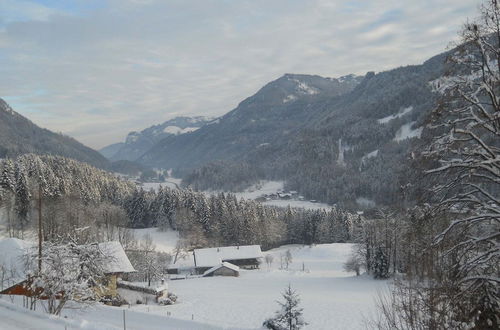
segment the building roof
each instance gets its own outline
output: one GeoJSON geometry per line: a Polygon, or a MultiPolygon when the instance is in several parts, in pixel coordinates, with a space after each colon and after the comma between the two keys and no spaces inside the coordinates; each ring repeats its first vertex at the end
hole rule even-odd
{"type": "Polygon", "coordinates": [[[262,258],[263,256],[261,249],[259,245],[250,245],[248,246],[235,246],[221,247],[200,249],[196,249],[193,251],[196,265],[196,267],[212,267],[221,264],[221,262],[235,260],[253,259],[262,258]]]}
{"type": "MultiPolygon", "coordinates": [[[[29,266],[26,257],[29,253],[32,253],[36,250],[30,251],[28,250],[37,248],[34,243],[29,242],[15,238],[5,238],[0,240],[0,267],[5,269],[7,275],[0,284],[0,288],[6,289],[10,287],[26,280],[29,274],[33,272],[34,265],[29,266]]],[[[99,247],[103,254],[110,257],[106,262],[104,269],[106,273],[123,273],[135,271],[124,251],[120,243],[116,242],[111,242],[99,243],[99,247]]]]}
{"type": "Polygon", "coordinates": [[[10,287],[26,280],[28,272],[26,260],[25,259],[26,251],[34,246],[33,244],[16,238],[5,238],[0,240],[0,268],[4,268],[6,276],[0,284],[0,289],[6,289],[10,287]]]}
{"type": "Polygon", "coordinates": [[[172,263],[167,266],[167,269],[181,269],[179,270],[186,269],[194,269],[195,267],[194,263],[193,254],[192,252],[188,252],[187,254],[179,256],[175,263],[172,262],[172,263]]]}
{"type": "Polygon", "coordinates": [[[128,273],[136,271],[132,265],[125,252],[120,242],[116,241],[109,242],[99,243],[99,248],[105,256],[110,257],[110,260],[107,260],[103,270],[107,273],[128,273]]]}
{"type": "Polygon", "coordinates": [[[239,267],[235,265],[228,262],[223,262],[209,269],[203,273],[203,276],[206,276],[215,271],[221,268],[227,268],[232,270],[236,272],[239,272],[239,267]]]}

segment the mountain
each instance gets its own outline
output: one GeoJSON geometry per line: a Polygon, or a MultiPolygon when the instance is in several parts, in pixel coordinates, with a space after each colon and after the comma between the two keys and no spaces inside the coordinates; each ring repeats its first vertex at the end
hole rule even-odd
{"type": "Polygon", "coordinates": [[[107,168],[109,164],[108,160],[96,151],[90,148],[85,146],[76,140],[70,137],[52,132],[36,125],[29,120],[13,110],[4,100],[0,98],[0,158],[9,157],[15,157],[22,154],[30,153],[62,156],[85,162],[100,168],[107,168]]]}
{"type": "Polygon", "coordinates": [[[288,189],[297,190],[306,197],[354,209],[361,206],[386,205],[393,206],[409,198],[404,188],[412,184],[408,164],[411,153],[419,143],[429,112],[437,105],[437,97],[432,82],[444,74],[446,53],[435,56],[422,64],[403,67],[379,73],[370,72],[363,77],[351,76],[334,79],[315,76],[287,74],[266,85],[254,95],[241,102],[237,108],[209,124],[190,134],[168,137],[160,141],[138,160],[151,166],[176,169],[176,173],[182,176],[185,184],[197,189],[240,189],[260,179],[284,180],[288,189]]]}
{"type": "Polygon", "coordinates": [[[213,120],[212,118],[198,116],[196,117],[176,117],[161,124],[152,126],[143,130],[140,132],[130,132],[127,136],[125,142],[118,143],[107,146],[98,151],[107,158],[114,161],[121,160],[135,161],[141,156],[153,147],[156,143],[169,136],[176,136],[195,131],[213,120]]]}
{"type": "Polygon", "coordinates": [[[166,137],[154,145],[151,149],[137,160],[143,163],[154,167],[191,169],[214,160],[230,160],[239,161],[246,155],[254,150],[282,140],[286,141],[290,139],[313,118],[315,110],[309,106],[315,100],[326,100],[338,97],[350,91],[361,81],[362,77],[351,75],[336,79],[309,75],[286,74],[263,87],[254,95],[241,102],[238,107],[217,120],[211,122],[190,134],[166,137]]]}

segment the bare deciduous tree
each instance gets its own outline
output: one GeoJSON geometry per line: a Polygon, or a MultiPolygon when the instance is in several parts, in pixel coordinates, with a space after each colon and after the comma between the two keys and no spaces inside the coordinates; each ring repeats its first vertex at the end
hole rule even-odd
{"type": "Polygon", "coordinates": [[[463,313],[477,328],[500,327],[500,318],[498,312],[500,308],[499,284],[500,232],[500,7],[497,0],[487,0],[480,8],[480,19],[466,24],[461,34],[461,43],[449,57],[450,73],[435,83],[437,90],[443,94],[443,101],[433,114],[433,126],[438,133],[427,154],[437,159],[439,165],[427,173],[438,175],[438,183],[434,188],[434,192],[439,199],[439,205],[453,214],[454,219],[446,230],[437,237],[436,244],[449,244],[452,240],[451,248],[444,252],[444,257],[456,256],[450,266],[449,278],[459,288],[455,300],[465,302],[457,307],[456,314],[463,313]]]}

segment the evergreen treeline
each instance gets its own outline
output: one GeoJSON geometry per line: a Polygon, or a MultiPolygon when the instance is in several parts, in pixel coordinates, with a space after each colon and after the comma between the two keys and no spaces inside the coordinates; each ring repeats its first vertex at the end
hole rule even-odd
{"type": "Polygon", "coordinates": [[[91,240],[93,236],[103,241],[117,234],[119,239],[128,239],[117,232],[119,227],[145,228],[150,227],[172,228],[179,231],[191,247],[245,244],[261,244],[265,249],[287,243],[298,243],[307,244],[352,241],[361,220],[358,216],[336,208],[326,211],[320,210],[286,209],[265,206],[253,201],[239,200],[232,194],[207,195],[191,190],[161,188],[157,191],[146,191],[129,182],[121,180],[108,173],[83,163],[61,157],[28,154],[14,160],[8,159],[0,161],[0,204],[3,208],[11,235],[17,235],[35,221],[38,195],[41,189],[43,204],[44,235],[49,239],[82,231],[81,237],[91,240]]]}

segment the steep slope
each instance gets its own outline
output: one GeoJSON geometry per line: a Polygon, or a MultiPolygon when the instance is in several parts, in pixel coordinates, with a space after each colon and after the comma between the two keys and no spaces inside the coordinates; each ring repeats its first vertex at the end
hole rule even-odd
{"type": "Polygon", "coordinates": [[[14,111],[4,100],[0,98],[0,158],[7,157],[14,157],[22,154],[31,153],[57,155],[75,159],[102,168],[108,168],[109,162],[103,156],[96,151],[80,143],[73,138],[52,132],[36,125],[26,118],[14,111]]]}
{"type": "Polygon", "coordinates": [[[214,119],[197,115],[197,117],[176,117],[161,124],[152,126],[139,132],[130,132],[127,136],[125,142],[113,144],[109,146],[102,148],[99,152],[109,159],[114,161],[119,160],[125,160],[134,161],[152,148],[156,143],[169,136],[176,136],[195,131],[214,119]]]}
{"type": "Polygon", "coordinates": [[[386,205],[395,206],[400,203],[410,203],[407,186],[412,183],[411,172],[407,164],[412,151],[416,148],[428,114],[436,106],[437,96],[433,91],[430,82],[443,75],[445,54],[441,54],[420,65],[403,67],[376,74],[371,72],[351,91],[338,96],[317,94],[295,100],[292,104],[276,105],[283,101],[283,94],[269,95],[266,104],[257,103],[259,93],[243,102],[237,110],[242,110],[242,105],[248,105],[244,111],[234,111],[221,118],[233,127],[229,134],[224,129],[207,126],[198,141],[165,141],[167,148],[156,150],[160,154],[169,154],[175,160],[165,161],[168,166],[186,166],[186,161],[175,161],[176,156],[170,153],[174,145],[176,152],[190,154],[193,160],[198,156],[204,165],[188,174],[184,173],[184,183],[198,189],[227,189],[228,184],[241,190],[241,182],[247,184],[260,179],[277,179],[286,181],[286,188],[299,191],[306,197],[355,209],[361,206],[386,205]],[[252,135],[244,131],[248,118],[259,118],[267,113],[266,122],[252,135]],[[214,162],[197,148],[196,142],[202,145],[204,140],[210,140],[210,154],[226,161],[214,162]],[[232,145],[241,153],[234,152],[239,157],[231,157],[227,152],[232,145]],[[243,149],[241,140],[250,140],[243,149]],[[274,127],[267,121],[274,121],[274,127]],[[253,139],[258,141],[251,146],[253,139]]]}
{"type": "Polygon", "coordinates": [[[266,85],[254,95],[241,102],[237,108],[218,119],[189,134],[167,137],[158,143],[138,160],[144,163],[156,167],[189,169],[211,161],[220,160],[227,160],[238,161],[254,150],[265,146],[278,140],[288,140],[311,119],[315,116],[315,109],[310,107],[311,102],[337,97],[351,91],[359,82],[362,78],[354,76],[346,76],[338,79],[324,78],[317,76],[287,74],[266,85]]]}

